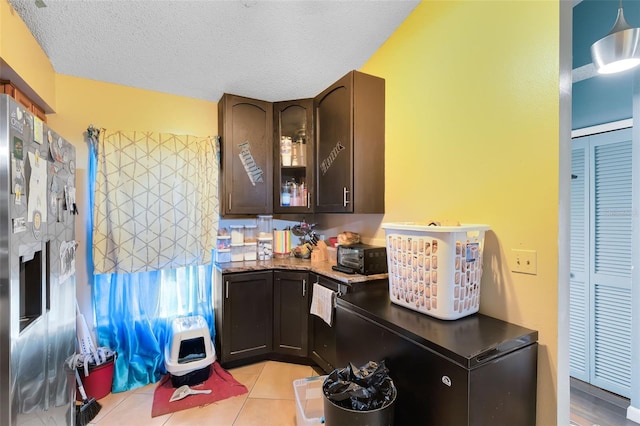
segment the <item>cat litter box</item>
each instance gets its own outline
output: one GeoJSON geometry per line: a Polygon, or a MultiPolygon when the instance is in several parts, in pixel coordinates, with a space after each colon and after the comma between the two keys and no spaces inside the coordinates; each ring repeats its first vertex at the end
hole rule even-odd
{"type": "Polygon", "coordinates": [[[172,321],[171,329],[165,349],[165,368],[171,376],[172,386],[177,387],[184,385],[192,386],[204,382],[209,378],[211,371],[211,366],[216,359],[214,346],[211,341],[208,325],[202,316],[178,317],[172,321]]]}

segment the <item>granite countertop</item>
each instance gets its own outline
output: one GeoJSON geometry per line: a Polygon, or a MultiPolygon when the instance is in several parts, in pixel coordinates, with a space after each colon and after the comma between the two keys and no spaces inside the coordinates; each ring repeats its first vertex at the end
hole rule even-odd
{"type": "Polygon", "coordinates": [[[270,260],[260,261],[229,262],[225,263],[216,263],[215,266],[223,273],[231,273],[246,272],[268,270],[293,270],[308,271],[319,274],[346,284],[358,283],[383,279],[388,279],[388,273],[371,275],[347,274],[335,271],[331,267],[335,264],[328,261],[312,262],[308,259],[301,259],[293,257],[287,258],[274,258],[270,260]]]}

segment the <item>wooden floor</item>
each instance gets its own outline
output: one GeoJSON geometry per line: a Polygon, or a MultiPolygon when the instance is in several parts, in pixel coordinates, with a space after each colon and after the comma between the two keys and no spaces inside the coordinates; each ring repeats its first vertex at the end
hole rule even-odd
{"type": "Polygon", "coordinates": [[[594,387],[588,384],[572,378],[571,380],[570,401],[570,418],[572,426],[638,426],[638,424],[627,419],[626,412],[629,405],[629,400],[594,387]]]}

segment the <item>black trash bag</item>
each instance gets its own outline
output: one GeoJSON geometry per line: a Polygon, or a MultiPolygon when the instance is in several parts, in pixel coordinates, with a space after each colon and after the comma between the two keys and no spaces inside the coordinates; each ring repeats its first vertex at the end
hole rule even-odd
{"type": "Polygon", "coordinates": [[[337,369],[330,373],[323,383],[323,392],[328,399],[340,407],[357,411],[370,411],[385,407],[395,399],[395,387],[383,360],[379,363],[371,361],[359,368],[350,363],[346,368],[337,369]]]}

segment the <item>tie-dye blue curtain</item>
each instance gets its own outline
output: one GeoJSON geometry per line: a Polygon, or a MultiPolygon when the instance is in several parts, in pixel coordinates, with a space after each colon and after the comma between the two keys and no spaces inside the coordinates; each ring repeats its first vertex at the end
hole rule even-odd
{"type": "MultiPolygon", "coordinates": [[[[164,365],[164,349],[173,319],[180,316],[201,315],[206,320],[213,342],[215,337],[212,291],[212,264],[199,266],[192,266],[154,271],[131,273],[110,273],[93,275],[92,292],[98,345],[108,347],[117,352],[112,390],[114,392],[126,391],[159,381],[166,372],[164,365]]],[[[97,164],[96,145],[91,142],[89,168],[90,204],[93,208],[97,164]]],[[[92,236],[93,219],[87,225],[87,235],[92,236]]],[[[88,249],[89,267],[93,265],[92,252],[88,249]]]]}

